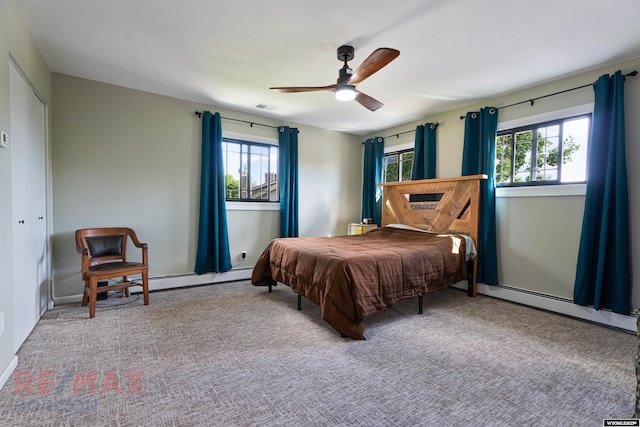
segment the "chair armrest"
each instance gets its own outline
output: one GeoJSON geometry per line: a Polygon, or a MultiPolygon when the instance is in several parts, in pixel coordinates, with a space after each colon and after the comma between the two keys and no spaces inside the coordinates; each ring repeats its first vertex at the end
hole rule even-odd
{"type": "Polygon", "coordinates": [[[134,245],[142,250],[142,262],[144,265],[148,265],[148,245],[147,243],[143,243],[139,241],[135,232],[133,229],[127,229],[127,232],[131,240],[134,245]]]}
{"type": "Polygon", "coordinates": [[[142,250],[142,262],[144,265],[148,265],[148,247],[147,243],[141,243],[140,246],[142,250]]]}
{"type": "Polygon", "coordinates": [[[127,228],[127,233],[131,239],[132,243],[137,247],[143,249],[148,245],[139,241],[136,234],[134,230],[129,228],[128,230],[127,228]]]}
{"type": "Polygon", "coordinates": [[[81,272],[83,276],[87,272],[88,272],[90,265],[90,256],[88,248],[82,248],[82,270],[81,272]]]}

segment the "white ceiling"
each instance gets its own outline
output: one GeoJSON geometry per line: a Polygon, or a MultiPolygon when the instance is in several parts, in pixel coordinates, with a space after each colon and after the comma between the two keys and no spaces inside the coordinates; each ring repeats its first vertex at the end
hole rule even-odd
{"type": "Polygon", "coordinates": [[[51,71],[183,99],[281,119],[286,121],[365,135],[489,97],[588,69],[640,56],[640,0],[626,0],[284,0],[15,0],[51,71]],[[345,43],[355,47],[355,58],[348,64],[354,69],[377,47],[393,47],[401,52],[399,57],[357,87],[386,105],[373,113],[357,103],[337,101],[331,92],[281,94],[268,89],[273,86],[323,86],[335,83],[341,64],[336,57],[336,49],[345,43]],[[270,112],[256,108],[257,103],[277,107],[270,112]]]}

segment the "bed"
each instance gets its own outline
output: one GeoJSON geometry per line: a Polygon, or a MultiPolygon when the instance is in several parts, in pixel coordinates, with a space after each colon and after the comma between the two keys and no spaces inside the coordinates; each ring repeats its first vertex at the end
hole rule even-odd
{"type": "Polygon", "coordinates": [[[383,215],[381,227],[362,235],[327,237],[279,238],[271,241],[256,262],[251,279],[253,285],[271,287],[279,283],[287,284],[298,296],[298,310],[302,296],[321,306],[322,318],[342,335],[356,339],[364,339],[364,318],[371,313],[390,306],[404,299],[418,297],[420,313],[424,295],[443,289],[463,280],[468,280],[468,295],[476,296],[475,270],[475,245],[478,235],[480,181],[487,178],[484,174],[446,179],[435,179],[383,184],[383,215]]]}

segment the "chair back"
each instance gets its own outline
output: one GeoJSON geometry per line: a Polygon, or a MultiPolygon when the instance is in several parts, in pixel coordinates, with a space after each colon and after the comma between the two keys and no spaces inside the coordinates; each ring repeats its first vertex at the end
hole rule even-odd
{"type": "Polygon", "coordinates": [[[129,235],[137,242],[137,239],[133,230],[129,228],[119,227],[108,227],[106,228],[89,228],[76,230],[76,248],[79,253],[88,255],[91,263],[117,260],[121,260],[126,262],[127,246],[129,235]]]}

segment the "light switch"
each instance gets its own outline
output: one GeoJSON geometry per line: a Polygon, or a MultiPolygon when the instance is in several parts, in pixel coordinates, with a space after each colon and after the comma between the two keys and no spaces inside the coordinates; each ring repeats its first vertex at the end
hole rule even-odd
{"type": "Polygon", "coordinates": [[[8,135],[5,131],[1,131],[0,134],[0,148],[8,148],[9,146],[9,140],[8,135]]]}

